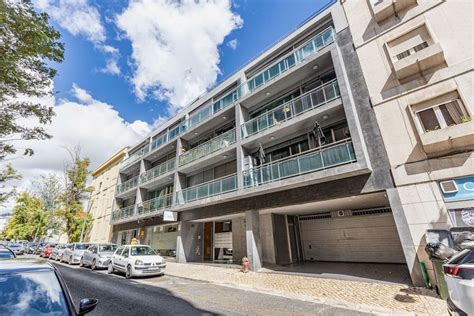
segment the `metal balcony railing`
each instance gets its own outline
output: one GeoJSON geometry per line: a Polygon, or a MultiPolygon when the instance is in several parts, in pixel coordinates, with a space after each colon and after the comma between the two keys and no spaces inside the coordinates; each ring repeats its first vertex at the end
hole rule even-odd
{"type": "Polygon", "coordinates": [[[160,213],[159,211],[163,210],[172,206],[173,197],[172,193],[168,195],[162,196],[142,202],[142,203],[138,204],[137,208],[137,212],[138,216],[139,216],[156,213],[160,213]]]}
{"type": "Polygon", "coordinates": [[[291,119],[310,110],[321,106],[335,99],[340,97],[340,92],[338,86],[336,79],[316,88],[298,97],[275,108],[256,117],[241,125],[241,134],[243,138],[248,137],[283,122],[291,119]]]}
{"type": "Polygon", "coordinates": [[[310,56],[316,53],[326,46],[333,42],[335,37],[334,28],[329,27],[317,35],[275,62],[237,87],[221,98],[211,104],[205,106],[198,112],[189,117],[183,124],[184,129],[188,129],[202,122],[211,116],[234,103],[242,97],[252,92],[269,81],[279,76],[296,65],[300,63],[310,56]]]}
{"type": "Polygon", "coordinates": [[[197,200],[221,194],[237,190],[237,174],[232,175],[217,179],[204,183],[176,192],[176,204],[183,204],[197,200]]]}
{"type": "Polygon", "coordinates": [[[112,214],[112,221],[116,221],[122,219],[124,219],[130,217],[134,215],[134,205],[129,205],[131,206],[124,207],[114,211],[112,214]]]}
{"type": "Polygon", "coordinates": [[[236,132],[235,128],[214,138],[191,149],[184,153],[179,156],[179,166],[181,166],[196,160],[217,151],[230,145],[236,142],[236,132]]]}
{"type": "Polygon", "coordinates": [[[294,156],[287,157],[273,162],[267,163],[252,169],[243,172],[243,177],[244,187],[248,188],[292,177],[349,163],[356,161],[356,159],[351,139],[347,139],[331,144],[294,156]]]}
{"type": "Polygon", "coordinates": [[[125,192],[134,188],[138,186],[139,179],[138,176],[135,177],[126,181],[122,183],[117,185],[116,190],[116,195],[125,192]]]}
{"type": "Polygon", "coordinates": [[[140,183],[144,183],[156,178],[164,174],[169,172],[175,168],[176,162],[176,160],[177,159],[173,158],[160,164],[145,172],[140,175],[140,183]]]}

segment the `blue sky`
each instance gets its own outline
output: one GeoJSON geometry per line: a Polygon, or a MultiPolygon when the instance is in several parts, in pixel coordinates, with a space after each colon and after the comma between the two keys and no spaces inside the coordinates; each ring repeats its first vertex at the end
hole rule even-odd
{"type": "MultiPolygon", "coordinates": [[[[140,101],[135,94],[133,85],[130,81],[134,71],[130,65],[132,50],[130,41],[119,37],[121,32],[113,21],[116,15],[124,11],[128,5],[128,1],[115,0],[111,1],[89,1],[89,5],[97,8],[106,31],[107,38],[105,43],[118,49],[120,53],[118,65],[122,74],[113,75],[99,71],[106,63],[106,55],[84,36],[72,34],[60,26],[53,17],[52,22],[62,35],[62,39],[66,45],[65,61],[58,66],[58,74],[55,80],[55,89],[57,93],[57,98],[71,98],[71,88],[74,83],[86,90],[96,99],[112,105],[126,121],[130,122],[140,120],[151,123],[159,116],[166,116],[167,100],[161,101],[149,96],[140,101]]],[[[220,58],[219,68],[221,73],[218,77],[218,81],[242,66],[248,61],[277,40],[292,30],[309,16],[329,2],[331,0],[273,0],[243,1],[236,0],[233,4],[231,10],[243,20],[242,28],[235,29],[226,36],[223,44],[218,47],[220,58]],[[237,47],[233,49],[225,44],[234,39],[238,41],[237,47]]]]}

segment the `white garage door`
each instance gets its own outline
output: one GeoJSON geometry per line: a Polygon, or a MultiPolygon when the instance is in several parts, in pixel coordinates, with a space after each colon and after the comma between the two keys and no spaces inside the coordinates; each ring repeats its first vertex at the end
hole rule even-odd
{"type": "Polygon", "coordinates": [[[354,262],[395,263],[405,263],[405,259],[392,214],[389,208],[378,209],[343,211],[344,216],[338,216],[336,211],[300,217],[301,234],[304,252],[305,260],[310,261],[331,261],[354,262]]]}

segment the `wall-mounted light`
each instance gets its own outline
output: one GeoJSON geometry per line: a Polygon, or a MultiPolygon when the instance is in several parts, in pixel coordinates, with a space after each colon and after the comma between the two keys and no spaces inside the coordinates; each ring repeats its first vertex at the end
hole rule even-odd
{"type": "Polygon", "coordinates": [[[327,115],[323,115],[323,118],[322,116],[323,120],[327,120],[329,116],[327,115]]]}
{"type": "Polygon", "coordinates": [[[266,94],[266,96],[268,96],[272,93],[268,91],[267,91],[266,94]]]}
{"type": "Polygon", "coordinates": [[[223,116],[222,119],[225,120],[228,118],[225,116],[223,116]]]}
{"type": "Polygon", "coordinates": [[[274,140],[275,138],[275,136],[270,136],[270,138],[269,136],[270,140],[274,140]]]}
{"type": "Polygon", "coordinates": [[[316,63],[312,68],[313,70],[317,70],[319,67],[318,63],[317,65],[316,63]]]}

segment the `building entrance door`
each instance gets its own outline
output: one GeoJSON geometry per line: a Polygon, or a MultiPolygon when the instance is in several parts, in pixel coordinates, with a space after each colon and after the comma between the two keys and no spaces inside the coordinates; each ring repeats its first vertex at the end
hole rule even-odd
{"type": "Polygon", "coordinates": [[[213,222],[207,222],[205,223],[204,224],[204,236],[203,240],[204,244],[204,252],[203,257],[204,261],[212,261],[213,251],[212,252],[213,246],[213,222]]]}

